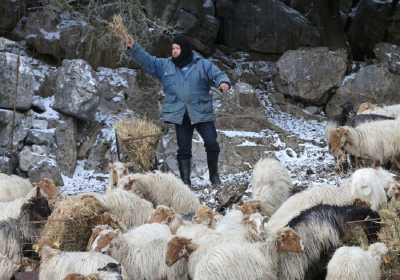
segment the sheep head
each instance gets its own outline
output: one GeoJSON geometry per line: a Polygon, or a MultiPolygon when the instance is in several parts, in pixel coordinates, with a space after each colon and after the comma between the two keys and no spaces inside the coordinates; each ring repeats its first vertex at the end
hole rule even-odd
{"type": "Polygon", "coordinates": [[[39,253],[39,255],[41,259],[41,263],[47,262],[48,260],[57,255],[61,253],[61,251],[57,249],[55,249],[49,246],[48,244],[43,244],[45,245],[41,246],[39,253]]]}
{"type": "Polygon", "coordinates": [[[253,201],[242,202],[244,203],[240,204],[240,209],[244,215],[250,215],[254,213],[261,212],[261,201],[257,200],[251,200],[253,201]]]}
{"type": "Polygon", "coordinates": [[[126,176],[128,175],[129,171],[126,165],[121,162],[114,162],[109,164],[110,174],[111,186],[114,188],[118,186],[119,180],[121,177],[126,176]]]}
{"type": "Polygon", "coordinates": [[[248,226],[248,239],[252,241],[261,241],[265,240],[264,221],[264,217],[259,213],[254,213],[252,214],[244,217],[242,223],[248,226]]]}
{"type": "Polygon", "coordinates": [[[215,226],[216,218],[217,214],[213,210],[208,207],[204,205],[201,205],[197,210],[192,220],[194,223],[201,224],[205,225],[209,227],[213,227],[215,226]]]}
{"type": "Polygon", "coordinates": [[[376,109],[377,107],[376,105],[369,102],[364,102],[360,104],[358,108],[357,113],[358,114],[362,113],[368,110],[370,110],[371,111],[376,109]]]}
{"type": "Polygon", "coordinates": [[[166,259],[166,263],[169,267],[176,263],[179,259],[184,258],[188,258],[192,252],[196,250],[197,249],[197,245],[193,244],[191,239],[176,236],[169,241],[167,245],[166,259]]]}
{"type": "Polygon", "coordinates": [[[107,225],[100,225],[92,229],[92,233],[90,237],[88,242],[87,249],[89,251],[94,251],[104,253],[107,251],[112,240],[120,234],[119,230],[114,230],[111,226],[107,225]]]}
{"type": "Polygon", "coordinates": [[[300,236],[292,229],[288,227],[287,227],[279,231],[277,241],[277,247],[278,251],[283,252],[290,252],[299,253],[303,252],[304,248],[300,236]]]}
{"type": "Polygon", "coordinates": [[[150,217],[148,223],[152,223],[169,224],[175,219],[176,215],[174,209],[168,207],[163,205],[159,205],[153,212],[150,217]]]}
{"type": "Polygon", "coordinates": [[[53,180],[47,178],[44,178],[39,181],[40,182],[33,183],[34,187],[38,187],[46,197],[50,200],[55,199],[58,195],[59,194],[58,189],[53,180]]]}
{"type": "Polygon", "coordinates": [[[338,127],[340,128],[333,129],[329,131],[328,140],[329,152],[336,158],[342,160],[346,157],[344,149],[345,145],[349,143],[349,129],[346,127],[338,127]]]}
{"type": "Polygon", "coordinates": [[[393,199],[398,200],[400,199],[400,182],[395,182],[391,183],[388,189],[388,196],[393,199]]]}
{"type": "MultiPolygon", "coordinates": [[[[39,187],[35,187],[28,196],[30,196],[26,203],[25,202],[21,208],[21,213],[25,214],[29,217],[29,221],[34,222],[46,220],[49,215],[51,214],[51,210],[48,201],[47,197],[46,197],[41,194],[41,190],[39,187]]],[[[40,226],[42,225],[37,225],[40,226]]]]}

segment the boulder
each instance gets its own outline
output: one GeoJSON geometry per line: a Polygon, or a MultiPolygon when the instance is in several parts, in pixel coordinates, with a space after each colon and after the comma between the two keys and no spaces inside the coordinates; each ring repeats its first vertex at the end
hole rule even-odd
{"type": "Polygon", "coordinates": [[[0,36],[2,36],[9,33],[17,24],[22,15],[22,11],[24,10],[25,5],[25,1],[7,0],[4,0],[0,1],[0,36]]]}
{"type": "Polygon", "coordinates": [[[292,51],[288,51],[281,57],[277,63],[278,73],[275,80],[275,85],[279,91],[285,95],[309,104],[321,105],[326,103],[331,91],[340,86],[342,80],[345,74],[347,67],[347,56],[346,52],[342,50],[338,51],[331,51],[325,47],[304,49],[292,51]]]}
{"type": "Polygon", "coordinates": [[[82,120],[93,120],[100,100],[98,89],[98,83],[96,75],[91,66],[86,61],[79,59],[74,60],[64,60],[62,66],[58,69],[56,81],[54,109],[64,114],[69,115],[82,120]]]}
{"type": "Polygon", "coordinates": [[[29,171],[41,161],[46,159],[47,157],[48,159],[48,149],[44,146],[34,145],[32,146],[25,146],[19,154],[19,167],[22,171],[27,172],[29,171]]]}
{"type": "Polygon", "coordinates": [[[345,103],[350,102],[357,109],[360,104],[364,102],[370,102],[380,104],[396,104],[400,103],[400,96],[398,92],[400,85],[400,76],[392,73],[383,65],[367,65],[358,72],[346,77],[334,96],[330,99],[326,107],[326,112],[328,116],[334,116],[342,113],[342,108],[345,103]]]}
{"type": "Polygon", "coordinates": [[[5,52],[12,53],[17,55],[19,54],[24,56],[28,56],[25,46],[21,43],[16,42],[3,37],[0,37],[0,52],[5,52]]]}
{"type": "Polygon", "coordinates": [[[53,58],[55,61],[60,62],[64,59],[72,59],[81,58],[86,60],[94,67],[100,66],[115,67],[118,65],[120,56],[119,47],[119,41],[111,38],[112,36],[104,22],[94,20],[89,24],[84,16],[76,12],[71,12],[54,9],[39,9],[32,12],[25,18],[20,21],[13,33],[17,38],[26,40],[29,47],[33,48],[37,53],[47,55],[53,58]]]}
{"type": "Polygon", "coordinates": [[[347,43],[344,25],[340,16],[341,1],[331,1],[309,0],[291,0],[290,6],[298,11],[303,15],[309,19],[312,24],[316,26],[321,36],[321,45],[334,49],[343,48],[347,48],[347,43]]]}
{"type": "Polygon", "coordinates": [[[302,46],[316,46],[320,44],[320,35],[317,29],[302,14],[286,5],[282,1],[266,0],[255,0],[250,3],[246,0],[221,0],[216,2],[217,11],[217,15],[221,20],[220,38],[222,43],[232,48],[271,54],[279,54],[291,49],[296,49],[302,46]]]}
{"type": "Polygon", "coordinates": [[[36,165],[29,170],[28,174],[29,178],[32,183],[37,182],[44,178],[47,178],[52,179],[57,186],[63,186],[64,184],[62,176],[59,168],[55,160],[51,158],[45,158],[37,163],[36,165]]]}
{"type": "Polygon", "coordinates": [[[391,44],[385,43],[378,43],[375,48],[374,51],[376,57],[379,63],[381,63],[388,67],[389,71],[395,74],[400,74],[400,46],[398,45],[391,44]]]}

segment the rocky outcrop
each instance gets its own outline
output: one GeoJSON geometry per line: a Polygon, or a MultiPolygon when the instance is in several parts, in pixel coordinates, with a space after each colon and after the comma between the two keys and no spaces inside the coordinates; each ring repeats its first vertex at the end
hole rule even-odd
{"type": "Polygon", "coordinates": [[[321,105],[326,103],[331,93],[335,88],[339,87],[347,69],[347,55],[345,51],[331,51],[327,48],[312,48],[286,52],[277,62],[278,74],[275,80],[275,85],[280,92],[295,99],[300,100],[306,103],[311,104],[321,105]]]}
{"type": "Polygon", "coordinates": [[[384,43],[381,43],[377,44],[374,50],[375,55],[379,63],[381,63],[386,66],[388,67],[389,71],[395,74],[400,74],[400,46],[392,44],[384,43]]]}
{"type": "Polygon", "coordinates": [[[217,2],[217,14],[221,21],[221,41],[228,46],[236,49],[249,50],[258,52],[279,54],[291,49],[296,49],[302,46],[316,46],[320,44],[320,35],[317,29],[311,24],[309,20],[302,15],[297,11],[291,8],[280,1],[268,0],[260,0],[252,1],[251,5],[247,0],[231,1],[233,0],[221,0],[217,2]]]}
{"type": "Polygon", "coordinates": [[[55,96],[55,101],[53,108],[62,113],[83,120],[91,120],[93,119],[100,101],[100,98],[98,90],[98,83],[96,75],[89,64],[83,60],[64,60],[62,66],[58,69],[56,81],[55,96]]]}
{"type": "Polygon", "coordinates": [[[370,65],[363,68],[358,72],[346,77],[334,96],[329,101],[326,108],[326,113],[330,116],[338,115],[342,113],[343,104],[350,102],[356,108],[363,102],[370,102],[380,104],[391,104],[400,103],[400,96],[397,91],[400,87],[400,76],[392,73],[383,65],[370,65]]]}

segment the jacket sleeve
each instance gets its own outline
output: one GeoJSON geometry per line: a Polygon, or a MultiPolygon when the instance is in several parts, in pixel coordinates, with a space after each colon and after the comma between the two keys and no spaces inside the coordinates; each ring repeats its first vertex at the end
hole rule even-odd
{"type": "Polygon", "coordinates": [[[142,67],[145,72],[149,74],[158,78],[161,78],[163,71],[164,60],[163,58],[159,58],[151,55],[146,51],[144,49],[139,43],[135,42],[132,48],[128,49],[127,52],[130,58],[131,58],[142,67]]]}
{"type": "Polygon", "coordinates": [[[222,82],[229,84],[230,87],[231,85],[231,84],[230,80],[226,74],[222,71],[214,64],[205,58],[203,61],[204,69],[207,75],[208,79],[212,82],[213,86],[218,87],[222,82]]]}

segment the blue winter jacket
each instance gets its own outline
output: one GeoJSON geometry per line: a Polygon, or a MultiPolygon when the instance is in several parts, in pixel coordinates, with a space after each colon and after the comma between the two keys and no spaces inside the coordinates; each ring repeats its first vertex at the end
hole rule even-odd
{"type": "Polygon", "coordinates": [[[129,56],[142,67],[144,71],[158,78],[162,83],[165,96],[161,114],[161,120],[169,123],[182,124],[183,117],[186,109],[192,124],[211,121],[215,120],[212,97],[210,93],[210,85],[217,87],[223,82],[230,84],[229,78],[216,66],[208,60],[195,53],[192,63],[187,66],[187,70],[183,71],[174,64],[170,58],[160,58],[153,56],[148,53],[136,42],[132,48],[128,49],[129,56]]]}

